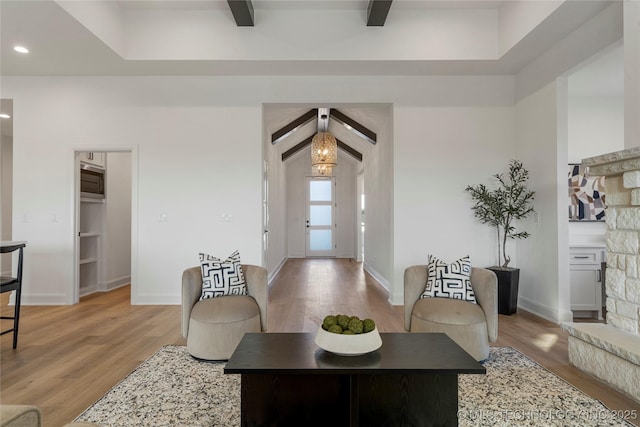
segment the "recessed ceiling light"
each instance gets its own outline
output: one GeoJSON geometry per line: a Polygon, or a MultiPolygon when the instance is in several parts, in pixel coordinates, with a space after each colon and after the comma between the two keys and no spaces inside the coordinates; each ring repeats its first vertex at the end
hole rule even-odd
{"type": "Polygon", "coordinates": [[[0,118],[2,118],[7,119],[12,117],[8,114],[4,113],[0,113],[0,118]]]}
{"type": "Polygon", "coordinates": [[[17,52],[22,53],[29,53],[29,51],[26,47],[17,45],[18,46],[14,46],[14,50],[17,52]]]}

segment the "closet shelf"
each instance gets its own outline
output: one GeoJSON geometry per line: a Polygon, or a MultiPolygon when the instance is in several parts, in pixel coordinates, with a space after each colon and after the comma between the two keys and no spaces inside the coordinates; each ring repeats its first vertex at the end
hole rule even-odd
{"type": "Polygon", "coordinates": [[[103,204],[105,203],[105,199],[100,199],[85,197],[81,197],[80,200],[81,202],[86,203],[90,203],[103,204]]]}
{"type": "Polygon", "coordinates": [[[79,237],[96,237],[100,236],[101,233],[97,232],[81,232],[79,235],[79,237]]]}

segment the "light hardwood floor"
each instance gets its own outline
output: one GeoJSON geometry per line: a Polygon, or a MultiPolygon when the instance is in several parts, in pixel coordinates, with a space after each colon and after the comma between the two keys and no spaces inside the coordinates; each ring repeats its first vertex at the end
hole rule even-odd
{"type": "MultiPolygon", "coordinates": [[[[104,294],[94,294],[83,298],[77,306],[23,306],[18,349],[11,349],[11,333],[1,337],[0,402],[5,403],[27,403],[39,406],[43,412],[45,426],[59,426],[73,419],[163,345],[186,343],[180,334],[180,306],[131,306],[129,286],[104,294]]],[[[338,312],[374,318],[382,332],[403,331],[402,306],[391,306],[387,301],[388,295],[370,275],[364,274],[361,263],[340,259],[292,259],[287,262],[273,282],[269,292],[268,332],[300,331],[313,332],[325,314],[338,312]]],[[[628,398],[569,365],[567,355],[567,336],[558,326],[523,311],[511,316],[499,316],[499,341],[492,345],[514,347],[591,396],[602,401],[612,409],[635,410],[640,414],[640,404],[628,398]]],[[[1,301],[3,314],[12,310],[3,294],[1,301]]],[[[2,321],[3,331],[7,326],[6,321],[2,321]]]]}

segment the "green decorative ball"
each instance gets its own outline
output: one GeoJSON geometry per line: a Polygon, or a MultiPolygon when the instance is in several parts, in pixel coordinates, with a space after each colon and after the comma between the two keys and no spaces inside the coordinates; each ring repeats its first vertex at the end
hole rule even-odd
{"type": "Polygon", "coordinates": [[[367,318],[362,320],[357,316],[351,316],[343,314],[339,314],[335,315],[327,315],[323,320],[321,327],[326,331],[338,334],[351,335],[367,333],[373,331],[376,327],[374,320],[367,318]]]}
{"type": "Polygon", "coordinates": [[[363,320],[363,332],[366,333],[370,332],[375,329],[376,326],[374,321],[372,319],[366,318],[368,319],[363,320]]]}
{"type": "Polygon", "coordinates": [[[337,316],[337,322],[343,329],[347,329],[351,317],[341,314],[337,316]]]}
{"type": "Polygon", "coordinates": [[[335,325],[337,324],[337,320],[336,316],[332,315],[329,315],[324,318],[323,323],[322,325],[323,329],[328,330],[330,326],[335,325]]]}
{"type": "Polygon", "coordinates": [[[363,322],[357,318],[352,318],[349,322],[349,330],[353,331],[355,334],[359,334],[363,333],[363,322]]]}
{"type": "Polygon", "coordinates": [[[328,332],[339,334],[343,334],[343,330],[339,325],[335,324],[333,325],[332,325],[328,328],[328,332]]]}

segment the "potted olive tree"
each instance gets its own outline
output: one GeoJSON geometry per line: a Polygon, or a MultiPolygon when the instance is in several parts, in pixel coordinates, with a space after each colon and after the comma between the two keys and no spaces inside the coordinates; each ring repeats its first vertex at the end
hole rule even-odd
{"type": "Polygon", "coordinates": [[[507,239],[523,239],[529,237],[529,233],[525,231],[516,232],[514,221],[523,219],[535,211],[531,204],[536,192],[527,189],[526,184],[529,174],[520,161],[511,160],[508,173],[500,173],[493,176],[497,182],[497,188],[491,190],[482,184],[467,186],[465,190],[470,194],[474,202],[472,209],[475,216],[481,223],[495,227],[497,236],[498,260],[498,265],[488,268],[496,273],[498,279],[499,309],[500,314],[511,314],[516,313],[519,277],[519,268],[508,267],[511,259],[506,252],[507,239]]]}

